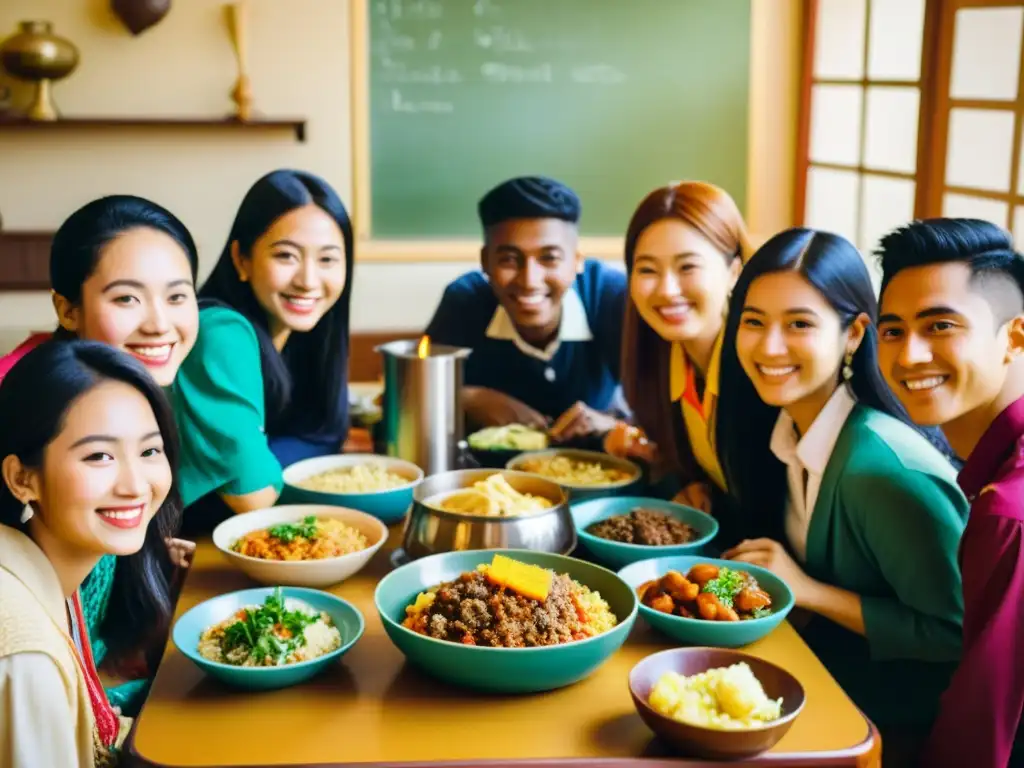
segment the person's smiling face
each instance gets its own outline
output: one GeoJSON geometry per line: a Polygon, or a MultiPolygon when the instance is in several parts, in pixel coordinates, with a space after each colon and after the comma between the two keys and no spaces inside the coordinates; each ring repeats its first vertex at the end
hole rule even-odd
{"type": "Polygon", "coordinates": [[[887,284],[881,298],[879,326],[879,363],[886,380],[916,423],[928,426],[946,425],[987,405],[998,396],[1003,386],[1011,359],[1008,326],[996,319],[991,302],[976,285],[966,262],[932,264],[900,270],[887,284]]]}

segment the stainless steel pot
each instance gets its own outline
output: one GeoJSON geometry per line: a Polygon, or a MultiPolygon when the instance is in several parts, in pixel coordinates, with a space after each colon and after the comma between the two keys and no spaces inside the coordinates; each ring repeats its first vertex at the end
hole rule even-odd
{"type": "Polygon", "coordinates": [[[443,552],[494,548],[525,549],[563,554],[568,554],[575,548],[577,539],[566,492],[556,483],[522,472],[488,469],[466,469],[441,473],[426,478],[415,490],[412,505],[403,535],[403,546],[406,556],[412,559],[443,552]],[[546,498],[553,502],[553,507],[536,514],[502,518],[454,513],[427,506],[426,501],[440,494],[466,488],[496,473],[502,474],[511,486],[518,491],[546,498]]]}

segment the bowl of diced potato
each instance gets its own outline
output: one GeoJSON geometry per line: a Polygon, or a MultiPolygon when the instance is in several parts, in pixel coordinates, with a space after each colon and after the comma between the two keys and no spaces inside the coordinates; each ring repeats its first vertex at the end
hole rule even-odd
{"type": "Polygon", "coordinates": [[[281,502],[289,504],[324,504],[359,510],[372,515],[389,525],[402,521],[412,503],[414,490],[424,480],[424,473],[417,465],[401,459],[373,454],[341,454],[307,459],[289,465],[283,472],[284,485],[281,502]]]}

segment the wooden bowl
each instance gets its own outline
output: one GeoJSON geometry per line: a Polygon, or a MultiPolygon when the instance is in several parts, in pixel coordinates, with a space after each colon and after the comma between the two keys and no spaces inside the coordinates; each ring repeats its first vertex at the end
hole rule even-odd
{"type": "Polygon", "coordinates": [[[753,756],[771,748],[784,736],[804,707],[806,694],[798,680],[786,670],[762,659],[733,650],[707,647],[688,647],[668,650],[648,656],[632,669],[629,679],[629,688],[638,713],[648,727],[663,740],[688,756],[717,759],[733,759],[753,756]],[[670,671],[689,676],[714,668],[725,667],[745,661],[761,683],[769,699],[782,698],[782,716],[777,720],[752,729],[728,730],[688,724],[661,714],[647,703],[650,691],[663,673],[670,671]]]}

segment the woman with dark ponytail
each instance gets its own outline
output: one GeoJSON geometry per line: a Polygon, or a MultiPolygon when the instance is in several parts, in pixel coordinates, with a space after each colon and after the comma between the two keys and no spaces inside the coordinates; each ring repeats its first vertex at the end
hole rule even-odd
{"type": "Polygon", "coordinates": [[[797,604],[812,616],[804,631],[805,637],[843,687],[880,728],[924,735],[959,655],[962,612],[957,550],[968,507],[957,485],[954,467],[913,425],[883,379],[877,364],[876,298],[866,265],[855,247],[837,234],[790,228],[771,239],[747,262],[731,297],[723,347],[717,440],[728,487],[741,513],[748,538],[723,554],[726,558],[767,567],[791,585],[797,604]]]}

